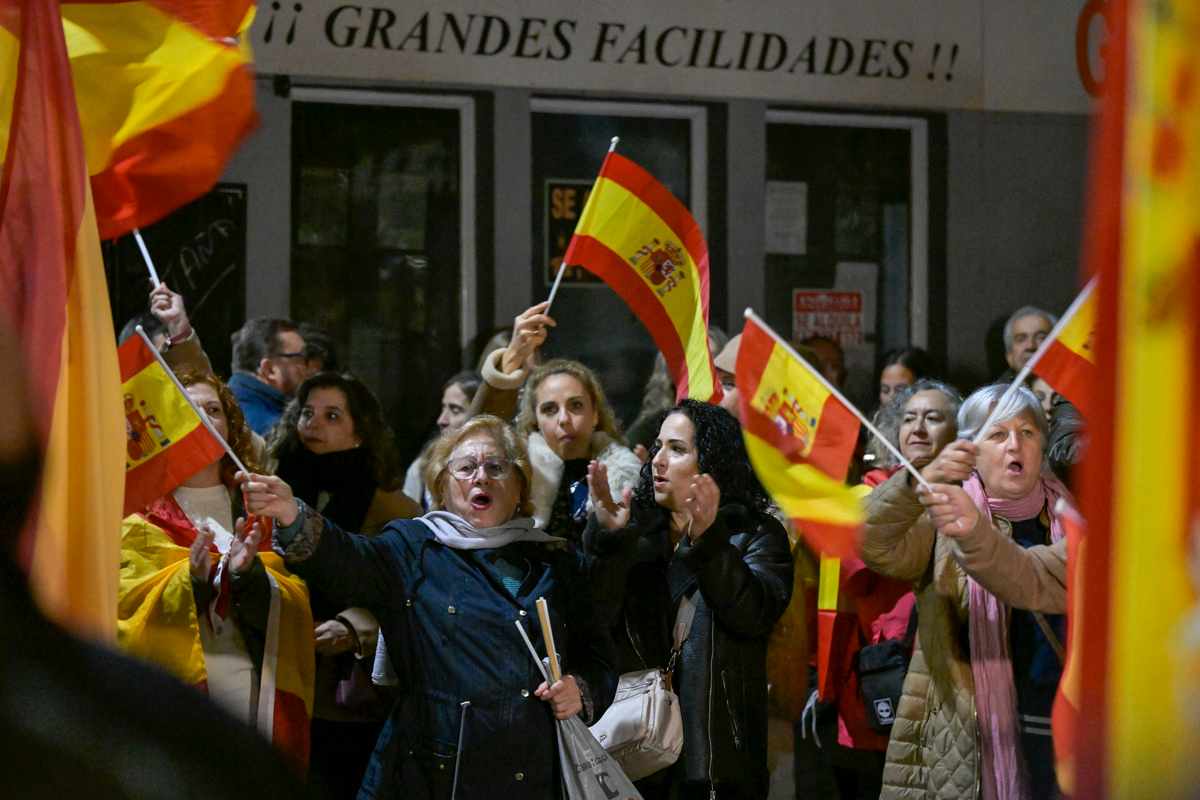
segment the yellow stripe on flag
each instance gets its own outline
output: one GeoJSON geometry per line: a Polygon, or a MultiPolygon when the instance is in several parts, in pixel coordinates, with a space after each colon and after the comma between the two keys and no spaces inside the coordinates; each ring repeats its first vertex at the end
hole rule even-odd
{"type": "Polygon", "coordinates": [[[782,420],[788,425],[789,435],[803,443],[796,454],[805,458],[809,456],[817,439],[825,405],[832,395],[820,382],[812,378],[809,368],[794,358],[777,343],[771,353],[754,397],[750,399],[750,406],[772,420],[782,420]]]}
{"type": "Polygon", "coordinates": [[[201,425],[200,419],[159,363],[155,360],[124,382],[121,387],[124,404],[125,418],[139,435],[138,439],[142,451],[140,457],[135,458],[127,452],[126,469],[130,470],[148,460],[183,438],[201,425]]]}
{"type": "Polygon", "coordinates": [[[686,248],[679,241],[679,236],[652,208],[623,186],[608,178],[600,177],[596,183],[575,230],[575,235],[594,238],[625,260],[629,267],[660,300],[685,350],[689,380],[696,382],[688,387],[690,396],[707,399],[713,393],[706,328],[702,325],[680,325],[691,322],[700,303],[701,290],[697,267],[686,248]],[[656,286],[646,274],[635,268],[637,252],[656,239],[678,249],[672,255],[675,260],[676,269],[665,283],[656,286]]]}
{"type": "Polygon", "coordinates": [[[858,493],[841,481],[829,476],[811,464],[791,462],[772,445],[749,431],[743,431],[748,453],[755,471],[763,485],[788,518],[819,521],[825,524],[855,528],[861,524],[863,515],[858,493]]]}
{"type": "Polygon", "coordinates": [[[112,153],[123,143],[207,103],[220,95],[232,71],[250,62],[246,51],[213,41],[198,30],[145,2],[67,3],[61,9],[78,104],[89,172],[94,175],[107,168],[112,153]]]}
{"type": "Polygon", "coordinates": [[[1093,347],[1094,332],[1097,318],[1097,293],[1093,291],[1084,303],[1080,305],[1073,316],[1063,327],[1059,334],[1057,341],[1081,357],[1094,364],[1096,359],[1093,347]]]}

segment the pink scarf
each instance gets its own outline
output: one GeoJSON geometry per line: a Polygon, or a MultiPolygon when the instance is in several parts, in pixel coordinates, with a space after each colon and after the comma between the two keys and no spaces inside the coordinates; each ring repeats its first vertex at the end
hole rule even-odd
{"type": "MultiPolygon", "coordinates": [[[[1016,719],[1017,703],[1008,644],[1009,609],[975,580],[968,576],[970,658],[975,687],[977,717],[982,745],[982,767],[981,782],[983,800],[1026,800],[1030,797],[1027,777],[1020,753],[1020,735],[1016,719]]],[[[1060,497],[1074,504],[1069,491],[1055,476],[1045,473],[1028,496],[1015,500],[989,498],[978,474],[974,473],[962,486],[990,524],[994,514],[1014,522],[1035,518],[1045,508],[1049,517],[1051,541],[1058,542],[1065,534],[1062,523],[1054,509],[1060,497]]]]}

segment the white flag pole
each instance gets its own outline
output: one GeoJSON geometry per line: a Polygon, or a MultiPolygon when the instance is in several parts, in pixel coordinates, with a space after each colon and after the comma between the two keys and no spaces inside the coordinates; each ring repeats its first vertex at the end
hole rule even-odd
{"type": "Polygon", "coordinates": [[[146,334],[142,326],[138,325],[136,330],[161,366],[192,409],[196,413],[204,427],[219,441],[238,469],[249,474],[247,469],[226,441],[224,437],[219,434],[207,416],[194,402],[171,368],[146,334]]]}
{"type": "Polygon", "coordinates": [[[140,250],[148,270],[153,285],[156,289],[161,283],[155,267],[139,229],[135,228],[133,231],[134,238],[140,250]]]}
{"type": "Polygon", "coordinates": [[[1093,277],[1062,315],[1035,352],[1017,374],[1012,382],[996,403],[985,422],[980,428],[972,442],[977,445],[983,440],[985,434],[994,422],[999,409],[1003,408],[1024,383],[1034,368],[1078,311],[1091,295],[1095,288],[1097,279],[1093,277]]]}
{"type": "MultiPolygon", "coordinates": [[[[547,304],[546,309],[541,313],[549,314],[551,308],[563,278],[567,264],[564,260],[561,264],[547,300],[547,304]]],[[[608,153],[614,152],[619,141],[619,137],[614,136],[611,140],[608,153]]]]}
{"type": "Polygon", "coordinates": [[[811,374],[836,398],[854,414],[872,435],[876,437],[898,460],[901,466],[907,470],[919,484],[927,489],[931,488],[912,463],[867,419],[865,415],[819,372],[794,350],[788,342],[780,336],[749,307],[744,312],[745,318],[753,321],[763,329],[794,358],[806,366],[811,374]]]}

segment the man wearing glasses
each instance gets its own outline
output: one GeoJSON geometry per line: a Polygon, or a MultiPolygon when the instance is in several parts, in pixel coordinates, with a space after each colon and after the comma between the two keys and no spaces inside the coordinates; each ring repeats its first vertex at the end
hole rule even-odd
{"type": "Polygon", "coordinates": [[[289,398],[293,396],[306,375],[305,343],[297,325],[289,320],[272,318],[255,318],[247,321],[232,337],[232,365],[234,374],[228,384],[235,396],[251,429],[266,438],[281,415],[289,398]]]}

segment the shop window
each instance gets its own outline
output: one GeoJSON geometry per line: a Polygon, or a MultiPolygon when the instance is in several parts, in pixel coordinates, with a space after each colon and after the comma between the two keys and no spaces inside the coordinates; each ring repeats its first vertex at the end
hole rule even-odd
{"type": "Polygon", "coordinates": [[[341,367],[363,379],[377,394],[405,457],[413,457],[427,437],[437,413],[442,382],[459,369],[463,331],[462,250],[464,237],[461,112],[452,108],[310,102],[293,103],[293,153],[291,309],[293,318],[326,327],[340,347],[341,367]]]}

